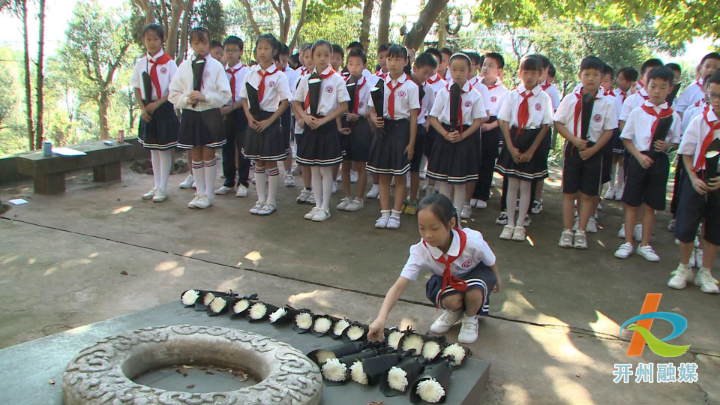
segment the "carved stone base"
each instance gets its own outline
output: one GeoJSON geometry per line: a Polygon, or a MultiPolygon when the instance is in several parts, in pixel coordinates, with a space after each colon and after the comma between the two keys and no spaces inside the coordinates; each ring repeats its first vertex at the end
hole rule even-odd
{"type": "Polygon", "coordinates": [[[254,333],[217,327],[181,325],[177,326],[148,328],[104,339],[95,345],[83,350],[67,366],[63,379],[63,400],[66,405],[85,404],[216,404],[220,405],[241,404],[320,404],[322,393],[322,381],[319,368],[301,352],[289,345],[254,333]],[[137,384],[131,379],[147,371],[178,364],[190,363],[241,369],[257,378],[258,384],[231,392],[205,393],[172,392],[137,384]]]}

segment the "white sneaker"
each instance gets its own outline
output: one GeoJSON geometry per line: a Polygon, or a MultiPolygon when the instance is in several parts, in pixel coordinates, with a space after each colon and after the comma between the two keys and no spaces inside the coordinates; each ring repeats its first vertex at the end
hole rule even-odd
{"type": "Polygon", "coordinates": [[[340,171],[336,179],[336,182],[341,182],[342,180],[342,171],[340,171]]]}
{"type": "Polygon", "coordinates": [[[387,228],[387,227],[390,217],[389,215],[387,216],[384,215],[382,216],[376,220],[375,227],[379,229],[383,229],[387,228]]]}
{"type": "Polygon", "coordinates": [[[460,343],[469,344],[473,343],[477,340],[478,336],[478,320],[476,316],[469,318],[464,316],[462,320],[462,325],[460,331],[458,335],[458,340],[460,343]]]}
{"type": "Polygon", "coordinates": [[[634,228],[633,235],[634,239],[639,242],[642,241],[642,232],[643,234],[642,225],[640,224],[636,224],[634,228]]]}
{"type": "Polygon", "coordinates": [[[307,204],[314,205],[316,204],[316,200],[314,195],[315,194],[311,192],[306,202],[307,204]]]}
{"type": "Polygon", "coordinates": [[[194,198],[188,203],[188,207],[192,209],[197,208],[197,204],[200,196],[196,194],[194,198]]]}
{"type": "Polygon", "coordinates": [[[526,227],[530,226],[531,220],[529,215],[526,215],[525,221],[524,223],[524,227],[526,227]]]}
{"type": "Polygon", "coordinates": [[[194,178],[192,174],[191,174],[186,177],[186,178],[179,186],[179,188],[184,189],[190,189],[190,188],[194,187],[194,178]]]}
{"type": "Polygon", "coordinates": [[[440,182],[438,181],[437,180],[434,186],[434,193],[439,193],[440,191],[440,182]]]}
{"type": "Polygon", "coordinates": [[[153,188],[153,189],[143,195],[142,198],[144,200],[152,200],[158,190],[157,188],[153,188]]]}
{"type": "Polygon", "coordinates": [[[317,207],[313,207],[311,211],[306,214],[305,214],[304,218],[308,220],[312,220],[313,218],[321,209],[317,207]]]}
{"type": "Polygon", "coordinates": [[[339,210],[345,210],[352,201],[350,198],[344,197],[346,198],[342,198],[341,202],[335,207],[339,210]]]}
{"type": "Polygon", "coordinates": [[[499,237],[504,240],[511,240],[515,229],[512,225],[505,225],[499,237]]]}
{"type": "Polygon", "coordinates": [[[695,259],[698,268],[701,268],[703,265],[704,254],[702,249],[696,248],[693,255],[695,259]]]}
{"type": "Polygon", "coordinates": [[[508,218],[506,213],[505,212],[501,212],[497,219],[495,220],[495,224],[502,225],[508,225],[508,218]]]}
{"type": "Polygon", "coordinates": [[[625,224],[624,221],[618,233],[618,237],[622,239],[625,239],[625,224]]]}
{"type": "Polygon", "coordinates": [[[464,219],[469,219],[472,215],[472,209],[470,205],[471,204],[466,203],[465,202],[461,211],[461,218],[464,219]]]}
{"type": "Polygon", "coordinates": [[[152,199],[153,202],[159,203],[165,201],[168,197],[167,193],[162,190],[157,190],[153,198],[152,199]]]}
{"type": "MultiPolygon", "coordinates": [[[[598,211],[602,211],[603,209],[603,207],[601,203],[598,203],[597,208],[598,211]]],[[[597,219],[597,211],[595,215],[596,217],[597,219]]]]}
{"type": "Polygon", "coordinates": [[[234,188],[230,187],[223,186],[216,190],[215,194],[220,195],[224,195],[230,193],[234,191],[234,188]]]}
{"type": "Polygon", "coordinates": [[[615,196],[615,191],[612,187],[610,188],[609,188],[604,197],[605,200],[613,200],[615,196]]]}
{"type": "Polygon", "coordinates": [[[440,317],[435,320],[432,324],[430,328],[430,332],[437,334],[443,334],[447,332],[455,323],[461,319],[463,315],[462,310],[454,312],[448,310],[444,310],[440,317]]]}
{"type": "Polygon", "coordinates": [[[353,212],[359,211],[360,209],[364,208],[364,203],[362,200],[354,199],[348,205],[345,209],[346,211],[353,212]]]}
{"type": "Polygon", "coordinates": [[[487,207],[487,203],[486,201],[478,200],[475,206],[476,208],[481,209],[486,209],[487,207]]]}
{"type": "Polygon", "coordinates": [[[677,269],[670,273],[674,276],[668,281],[668,287],[675,289],[684,289],[688,282],[692,280],[694,275],[692,270],[689,265],[686,267],[680,264],[677,269]]]}
{"type": "Polygon", "coordinates": [[[258,215],[259,211],[263,208],[264,204],[258,201],[253,208],[250,209],[250,213],[254,215],[258,215]]]}
{"type": "Polygon", "coordinates": [[[674,232],[675,227],[676,223],[676,219],[672,219],[668,224],[667,230],[670,232],[674,232]]]}
{"type": "Polygon", "coordinates": [[[543,204],[542,206],[543,200],[541,199],[537,199],[535,200],[534,200],[531,206],[531,213],[534,214],[539,214],[543,209],[543,204]]]}
{"type": "Polygon", "coordinates": [[[633,248],[632,244],[626,242],[619,247],[614,254],[614,256],[621,259],[625,259],[629,257],[633,252],[633,248]]]}
{"type": "Polygon", "coordinates": [[[276,210],[276,206],[277,205],[265,203],[262,208],[258,210],[258,215],[263,216],[268,216],[275,212],[276,210]]]}
{"type": "Polygon", "coordinates": [[[351,184],[354,184],[358,182],[358,172],[354,170],[351,170],[350,174],[350,178],[351,184]]]}
{"type": "Polygon", "coordinates": [[[471,199],[469,203],[471,207],[475,207],[477,205],[477,201],[479,200],[472,198],[474,199],[471,199]]]}
{"type": "Polygon", "coordinates": [[[694,241],[694,246],[695,248],[699,248],[700,246],[700,241],[698,237],[696,236],[695,240],[694,241]]]}
{"type": "Polygon", "coordinates": [[[689,261],[689,266],[690,268],[694,268],[698,267],[696,261],[696,255],[694,251],[691,254],[689,261]]]}
{"type": "Polygon", "coordinates": [[[618,201],[622,201],[623,194],[623,190],[617,190],[615,193],[615,200],[618,201]]]}
{"type": "Polygon", "coordinates": [[[301,203],[306,203],[308,199],[312,193],[312,191],[304,187],[300,194],[296,199],[296,202],[301,203]]]}
{"type": "Polygon", "coordinates": [[[646,245],[648,246],[639,246],[637,249],[637,253],[641,256],[647,260],[651,262],[659,262],[660,260],[659,256],[656,254],[650,245],[646,245]]]}
{"type": "Polygon", "coordinates": [[[201,209],[205,209],[209,208],[212,204],[212,200],[210,199],[208,195],[201,195],[200,196],[197,203],[196,204],[197,208],[201,209]]]}
{"type": "Polygon", "coordinates": [[[315,222],[323,222],[329,218],[331,217],[331,215],[329,211],[322,209],[318,209],[318,210],[314,216],[312,217],[312,221],[315,222]]]}
{"type": "Polygon", "coordinates": [[[591,217],[586,228],[586,231],[589,233],[597,233],[597,221],[596,219],[591,217]]]}
{"type": "Polygon", "coordinates": [[[332,189],[331,193],[334,194],[338,191],[338,184],[337,182],[333,182],[332,189]]]}
{"type": "Polygon", "coordinates": [[[292,175],[298,175],[302,174],[302,167],[299,165],[295,165],[291,170],[292,175]]]}
{"type": "Polygon", "coordinates": [[[386,228],[389,229],[399,229],[401,224],[401,220],[399,216],[393,216],[391,215],[388,221],[386,228]]]}
{"type": "Polygon", "coordinates": [[[248,195],[248,191],[246,187],[244,185],[240,184],[238,187],[236,194],[236,197],[241,198],[247,197],[248,195]]]}
{"type": "Polygon", "coordinates": [[[419,179],[421,180],[425,180],[426,178],[426,171],[420,171],[419,174],[419,179]]]}
{"type": "Polygon", "coordinates": [[[520,226],[516,226],[514,229],[512,237],[513,242],[514,241],[525,241],[526,236],[526,232],[524,227],[520,226]]]}
{"type": "Polygon", "coordinates": [[[296,183],[295,183],[293,175],[289,172],[286,172],[285,177],[284,183],[285,187],[295,187],[296,183]]]}
{"type": "Polygon", "coordinates": [[[558,245],[563,248],[572,248],[573,246],[573,242],[574,234],[572,231],[568,230],[564,230],[561,235],[561,238],[558,245]]]}
{"type": "Polygon", "coordinates": [[[705,270],[700,270],[695,278],[695,284],[700,287],[702,292],[710,294],[716,294],[720,293],[720,291],[718,288],[718,281],[714,279],[709,271],[705,270]]]}
{"type": "Polygon", "coordinates": [[[366,193],[366,198],[373,199],[377,199],[379,195],[379,185],[373,184],[371,188],[367,194],[366,193]]]}
{"type": "Polygon", "coordinates": [[[587,238],[586,233],[582,231],[579,231],[575,233],[574,237],[573,246],[575,249],[579,249],[584,250],[588,248],[587,242],[587,238]]]}

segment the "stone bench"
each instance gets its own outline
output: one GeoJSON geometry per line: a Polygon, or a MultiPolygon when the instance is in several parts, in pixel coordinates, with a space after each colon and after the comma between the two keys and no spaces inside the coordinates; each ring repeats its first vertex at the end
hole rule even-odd
{"type": "Polygon", "coordinates": [[[85,156],[67,157],[59,156],[45,157],[41,151],[17,157],[17,172],[34,177],[34,193],[49,195],[65,193],[65,173],[88,168],[93,168],[93,181],[98,182],[121,181],[121,162],[133,159],[133,146],[127,143],[106,145],[101,141],[73,146],[72,149],[85,152],[85,156]]]}

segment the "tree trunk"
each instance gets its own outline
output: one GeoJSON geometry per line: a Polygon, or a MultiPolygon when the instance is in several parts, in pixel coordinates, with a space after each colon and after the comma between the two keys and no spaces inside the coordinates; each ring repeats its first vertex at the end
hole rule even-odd
{"type": "Polygon", "coordinates": [[[174,59],[176,56],[178,48],[178,29],[183,12],[185,8],[186,2],[182,0],[172,0],[172,6],[169,26],[167,34],[167,40],[165,49],[165,53],[169,56],[174,59]]]}
{"type": "Polygon", "coordinates": [[[447,22],[448,13],[446,12],[442,12],[440,18],[438,22],[438,49],[442,48],[446,46],[447,32],[447,26],[448,20],[447,22]]]}
{"type": "Polygon", "coordinates": [[[282,21],[282,39],[283,37],[282,43],[287,45],[291,26],[292,13],[290,7],[289,0],[282,0],[282,5],[284,13],[284,21],[282,21]]]}
{"type": "Polygon", "coordinates": [[[44,133],[43,121],[44,101],[43,89],[44,85],[44,75],[43,71],[44,67],[44,33],[45,11],[45,0],[39,0],[39,42],[37,68],[37,80],[36,84],[37,98],[37,116],[36,127],[37,129],[35,145],[38,150],[42,148],[44,133]]]}
{"type": "Polygon", "coordinates": [[[108,111],[109,107],[109,96],[107,90],[101,90],[98,100],[98,111],[100,126],[100,131],[101,139],[105,140],[109,139],[108,111]]]}
{"type": "Polygon", "coordinates": [[[369,37],[370,33],[371,25],[372,12],[374,7],[374,0],[364,0],[363,17],[361,25],[361,29],[359,39],[364,48],[364,49],[368,50],[369,44],[369,37]]]}
{"type": "Polygon", "coordinates": [[[28,134],[28,142],[29,150],[35,150],[32,100],[32,94],[31,73],[29,51],[28,22],[28,16],[27,1],[23,0],[22,3],[23,30],[24,42],[24,56],[26,99],[26,119],[28,134]]]}
{"type": "MultiPolygon", "coordinates": [[[[239,0],[246,10],[247,15],[253,29],[257,37],[261,35],[261,31],[259,26],[255,20],[253,15],[253,11],[252,6],[249,2],[248,0],[239,0]]],[[[304,8],[303,6],[303,10],[304,12],[304,8]]]]}
{"type": "MultiPolygon", "coordinates": [[[[428,0],[428,1],[422,11],[421,11],[417,21],[405,38],[405,45],[414,49],[418,49],[423,45],[425,37],[442,11],[444,10],[449,0],[428,0]]],[[[445,30],[444,25],[438,28],[445,30]]]]}
{"type": "Polygon", "coordinates": [[[293,37],[289,45],[289,49],[292,51],[296,45],[298,40],[300,31],[304,24],[305,20],[306,12],[307,0],[303,0],[301,6],[301,14],[294,32],[293,37]]]}
{"type": "Polygon", "coordinates": [[[392,0],[381,0],[380,14],[380,18],[378,30],[378,46],[389,43],[389,22],[392,5],[392,0]]]}
{"type": "Polygon", "coordinates": [[[185,5],[185,10],[183,15],[183,19],[181,29],[180,49],[175,59],[178,66],[185,59],[188,48],[188,42],[189,40],[188,35],[190,20],[190,16],[194,4],[194,0],[186,0],[185,5]]]}
{"type": "Polygon", "coordinates": [[[145,24],[150,24],[155,23],[154,6],[150,0],[133,0],[133,3],[137,5],[145,14],[145,24]]]}

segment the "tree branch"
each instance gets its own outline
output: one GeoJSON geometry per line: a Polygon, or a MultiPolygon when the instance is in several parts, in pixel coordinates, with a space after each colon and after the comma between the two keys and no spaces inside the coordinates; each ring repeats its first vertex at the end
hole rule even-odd
{"type": "Polygon", "coordinates": [[[284,7],[285,21],[283,28],[282,36],[283,40],[282,42],[286,44],[287,42],[290,30],[292,15],[290,7],[289,0],[282,0],[283,6],[284,7]]]}
{"type": "Polygon", "coordinates": [[[253,13],[252,7],[249,2],[248,0],[239,0],[241,4],[245,7],[248,18],[257,36],[261,36],[261,32],[260,28],[254,18],[253,13]]]}
{"type": "Polygon", "coordinates": [[[291,42],[289,46],[290,49],[294,48],[297,42],[299,35],[299,33],[305,21],[306,10],[307,0],[303,0],[302,2],[301,9],[301,13],[300,18],[297,25],[291,42]]]}

